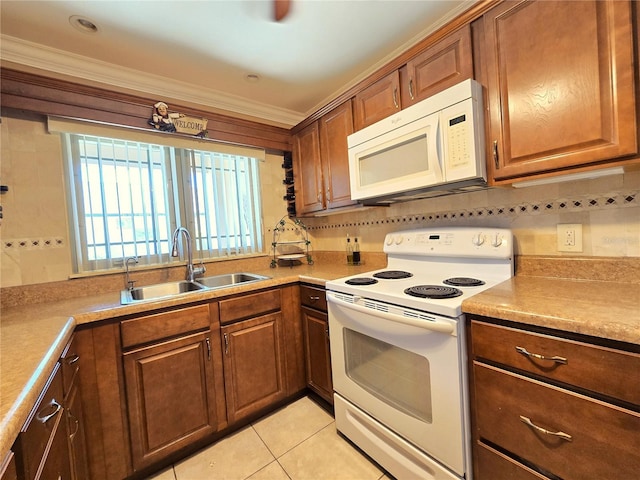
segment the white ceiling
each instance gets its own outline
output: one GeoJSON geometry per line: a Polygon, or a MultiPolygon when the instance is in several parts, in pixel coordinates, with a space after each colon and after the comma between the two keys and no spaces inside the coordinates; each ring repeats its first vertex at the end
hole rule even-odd
{"type": "Polygon", "coordinates": [[[281,23],[273,21],[272,0],[173,0],[50,1],[1,0],[0,5],[1,58],[3,66],[70,77],[118,87],[127,91],[150,94],[159,99],[203,106],[276,125],[291,127],[404,50],[472,5],[475,0],[293,0],[289,14],[281,23]],[[76,14],[97,24],[98,32],[90,35],[71,26],[69,19],[76,14]],[[260,76],[259,82],[246,81],[247,73],[260,76]]]}

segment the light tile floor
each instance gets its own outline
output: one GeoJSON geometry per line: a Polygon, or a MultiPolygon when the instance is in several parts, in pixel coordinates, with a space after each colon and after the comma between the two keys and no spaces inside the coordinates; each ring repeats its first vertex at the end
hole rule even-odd
{"type": "Polygon", "coordinates": [[[311,399],[304,397],[205,448],[147,480],[247,480],[388,480],[392,478],[337,433],[333,417],[311,399]]]}

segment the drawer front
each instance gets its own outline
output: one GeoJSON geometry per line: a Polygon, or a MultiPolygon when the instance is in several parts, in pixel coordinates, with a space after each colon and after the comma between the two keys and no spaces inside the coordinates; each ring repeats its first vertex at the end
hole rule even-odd
{"type": "Polygon", "coordinates": [[[499,479],[520,480],[548,480],[548,477],[534,471],[486,445],[481,443],[477,443],[474,456],[475,462],[475,480],[495,480],[499,479]]]}
{"type": "Polygon", "coordinates": [[[634,478],[640,470],[640,414],[583,396],[490,366],[474,362],[474,372],[477,431],[478,436],[566,480],[577,479],[634,478]],[[526,418],[539,428],[526,424],[526,418]],[[561,433],[569,435],[566,439],[561,437],[561,433]],[[544,433],[541,428],[556,434],[544,433]]]}
{"type": "Polygon", "coordinates": [[[199,305],[197,306],[180,309],[123,321],[121,323],[121,327],[122,347],[126,348],[141,344],[147,343],[182,334],[205,329],[209,329],[210,322],[209,309],[208,305],[199,305]]]}
{"type": "Polygon", "coordinates": [[[78,354],[77,343],[74,336],[65,349],[61,357],[63,388],[64,396],[66,398],[72,387],[75,376],[79,369],[79,362],[80,358],[78,354]]]}
{"type": "Polygon", "coordinates": [[[269,291],[246,295],[240,297],[219,301],[220,313],[220,320],[221,324],[227,324],[231,322],[262,315],[271,312],[279,311],[281,308],[281,293],[280,289],[277,289],[269,291]]]}
{"type": "Polygon", "coordinates": [[[323,288],[312,287],[303,285],[300,287],[301,295],[301,301],[302,305],[321,310],[327,312],[326,292],[323,288]]]}
{"type": "Polygon", "coordinates": [[[635,404],[640,406],[640,375],[633,375],[629,373],[640,371],[640,355],[588,344],[519,330],[502,326],[489,324],[473,320],[471,324],[471,334],[474,357],[485,359],[590,390],[635,404]],[[559,357],[558,361],[538,358],[534,355],[541,355],[548,358],[559,357]],[[565,359],[566,363],[558,363],[565,359]]]}
{"type": "Polygon", "coordinates": [[[24,472],[25,479],[30,480],[34,479],[45,454],[48,444],[59,429],[66,430],[62,421],[64,417],[62,375],[57,363],[54,372],[50,378],[49,382],[32,411],[20,434],[16,443],[16,454],[19,464],[19,470],[24,472]]]}

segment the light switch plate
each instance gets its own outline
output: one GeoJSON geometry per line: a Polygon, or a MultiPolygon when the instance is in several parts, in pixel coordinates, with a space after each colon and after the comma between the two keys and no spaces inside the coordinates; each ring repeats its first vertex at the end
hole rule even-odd
{"type": "Polygon", "coordinates": [[[557,224],[557,250],[560,252],[583,252],[582,237],[582,224],[557,224]]]}

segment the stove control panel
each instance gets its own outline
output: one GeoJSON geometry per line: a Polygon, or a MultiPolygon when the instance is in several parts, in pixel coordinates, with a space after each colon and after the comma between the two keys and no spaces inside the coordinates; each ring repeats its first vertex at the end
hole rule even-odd
{"type": "Polygon", "coordinates": [[[388,233],[385,239],[384,252],[391,255],[443,256],[495,258],[507,259],[513,256],[513,239],[511,231],[507,229],[492,228],[480,229],[461,227],[448,227],[446,228],[430,228],[410,230],[388,233]]]}

